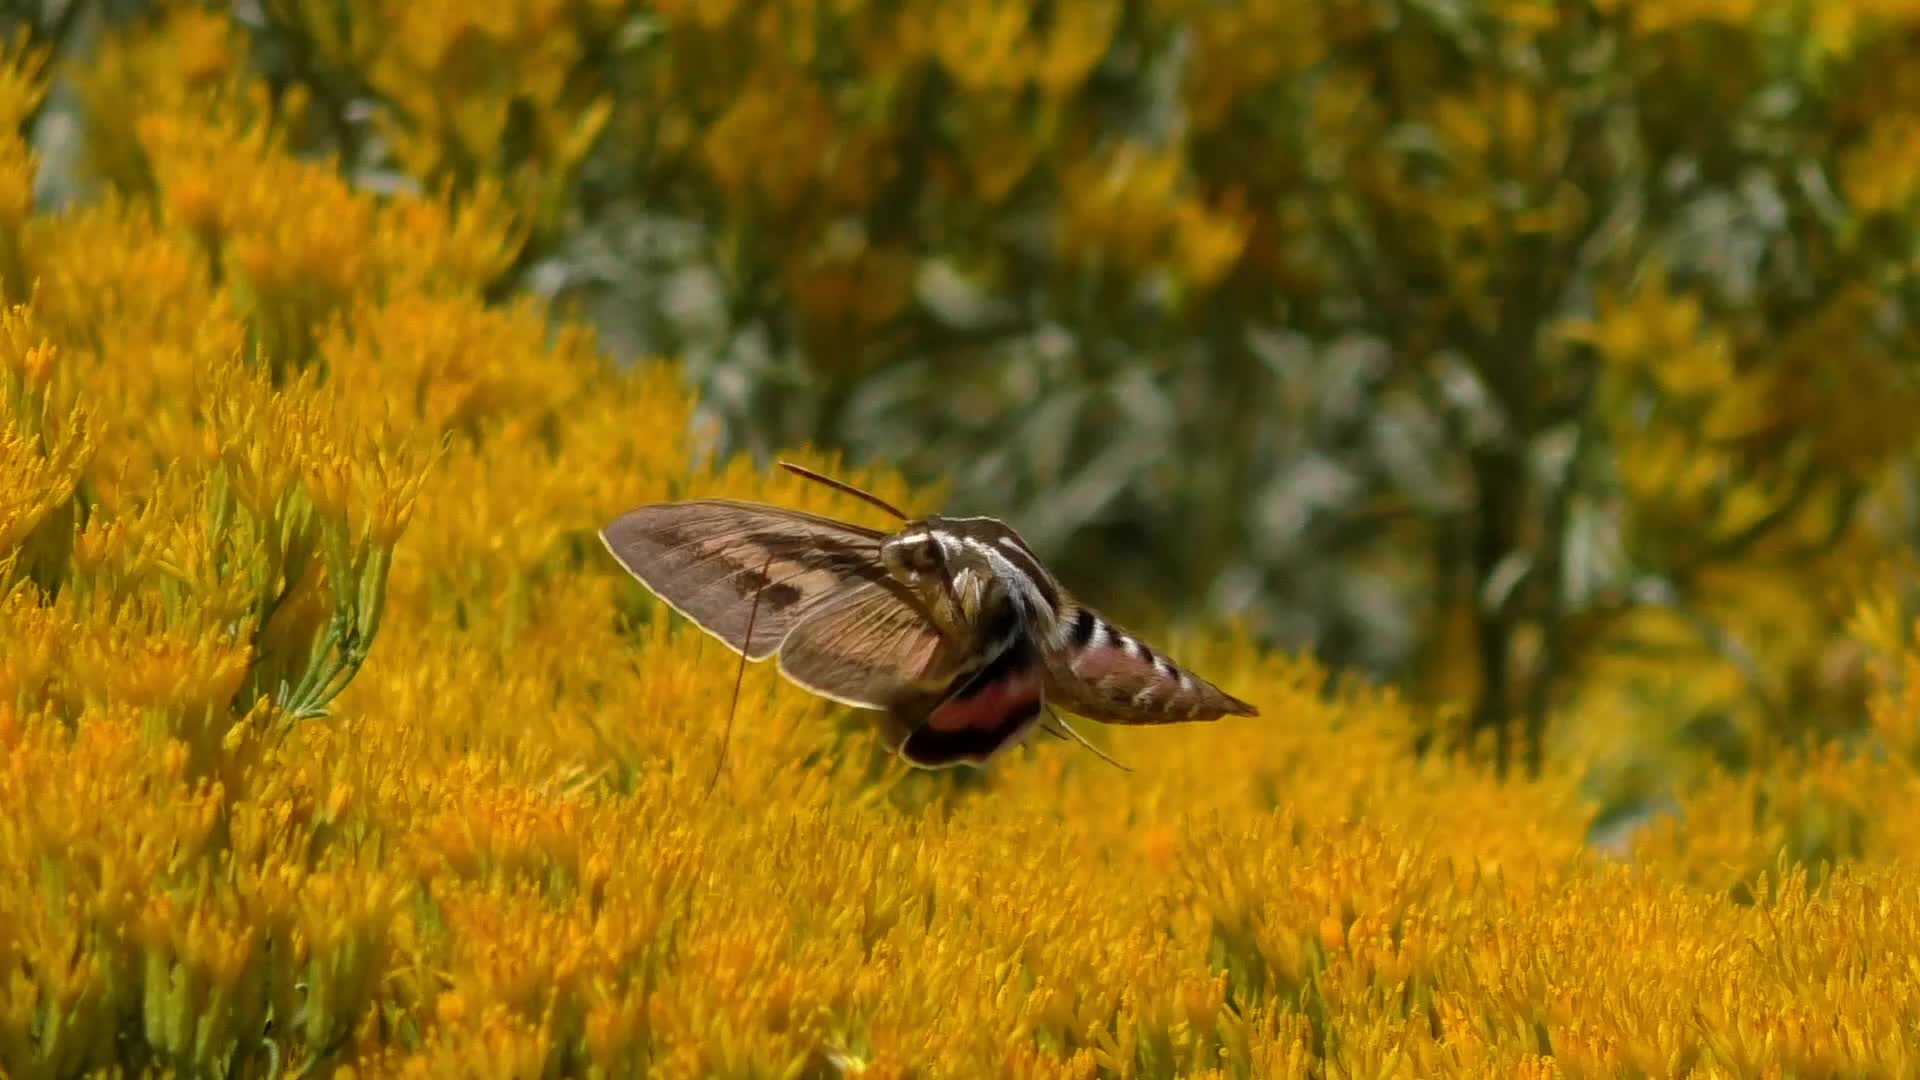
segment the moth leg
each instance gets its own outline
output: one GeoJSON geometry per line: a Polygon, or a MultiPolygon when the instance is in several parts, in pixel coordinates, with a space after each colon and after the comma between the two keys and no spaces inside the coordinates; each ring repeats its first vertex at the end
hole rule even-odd
{"type": "MultiPolygon", "coordinates": [[[[740,660],[721,743],[714,770],[702,799],[703,803],[711,794],[718,782],[726,762],[726,752],[744,678],[747,659],[746,651],[744,647],[740,653],[740,660]]],[[[755,589],[743,641],[750,644],[764,586],[755,589]]],[[[762,581],[767,580],[767,571],[771,568],[772,556],[771,551],[760,573],[762,581]]]]}
{"type": "Polygon", "coordinates": [[[876,713],[875,727],[877,736],[888,754],[897,755],[914,730],[914,726],[903,715],[904,710],[896,708],[876,713]]]}
{"type": "Polygon", "coordinates": [[[1115,759],[1087,740],[1066,722],[1060,714],[1049,703],[1045,707],[1051,722],[1042,725],[1042,729],[1058,738],[1064,739],[1069,737],[1106,762],[1126,772],[1133,772],[1134,770],[1115,759]],[[1055,732],[1053,725],[1057,725],[1060,730],[1055,732]]]}

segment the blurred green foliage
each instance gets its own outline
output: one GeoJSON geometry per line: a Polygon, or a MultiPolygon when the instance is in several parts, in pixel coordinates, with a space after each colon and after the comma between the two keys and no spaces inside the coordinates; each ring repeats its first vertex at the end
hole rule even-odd
{"type": "MultiPolygon", "coordinates": [[[[160,61],[112,52],[112,29],[126,20],[174,20],[177,58],[219,79],[236,62],[267,74],[294,142],[372,188],[427,186],[516,206],[521,232],[493,292],[530,289],[567,299],[626,354],[679,356],[699,386],[713,452],[817,443],[950,485],[954,506],[1009,518],[1084,592],[1124,615],[1244,620],[1258,636],[1409,683],[1436,705],[1435,746],[1482,745],[1502,767],[1554,752],[1589,758],[1612,796],[1647,787],[1678,752],[1734,764],[1805,733],[1841,734],[1859,710],[1859,648],[1842,633],[1857,573],[1898,563],[1910,543],[1916,209],[1920,183],[1920,13],[1880,1],[1138,0],[529,0],[511,5],[310,0],[100,6],[49,1],[21,8],[37,39],[62,51],[82,122],[115,125],[115,67],[160,61]]],[[[84,165],[126,188],[144,165],[128,156],[84,165]]]]}

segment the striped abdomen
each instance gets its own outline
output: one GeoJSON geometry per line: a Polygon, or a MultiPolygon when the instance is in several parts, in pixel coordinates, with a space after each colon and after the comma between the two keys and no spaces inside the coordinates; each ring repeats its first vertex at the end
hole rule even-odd
{"type": "Polygon", "coordinates": [[[1083,605],[1068,603],[1055,627],[1048,662],[1047,698],[1057,706],[1092,719],[1114,724],[1156,724],[1212,720],[1224,715],[1258,715],[1258,710],[1197,676],[1083,605]]]}

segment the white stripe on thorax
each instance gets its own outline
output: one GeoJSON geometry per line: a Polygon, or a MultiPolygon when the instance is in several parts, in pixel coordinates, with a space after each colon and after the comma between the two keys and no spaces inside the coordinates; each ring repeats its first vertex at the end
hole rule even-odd
{"type": "Polygon", "coordinates": [[[1047,602],[1036,582],[1026,573],[993,546],[972,538],[951,538],[984,558],[994,571],[1007,585],[1010,593],[1016,595],[1023,611],[1027,613],[1044,612],[1058,624],[1057,614],[1047,602]]]}

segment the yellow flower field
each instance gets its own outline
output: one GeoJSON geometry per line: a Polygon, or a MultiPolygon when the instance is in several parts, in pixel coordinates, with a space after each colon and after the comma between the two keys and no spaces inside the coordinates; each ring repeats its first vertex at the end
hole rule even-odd
{"type": "MultiPolygon", "coordinates": [[[[1920,1070],[1920,649],[1891,659],[1872,700],[1873,753],[1782,748],[1761,769],[1713,778],[1619,847],[1599,846],[1573,758],[1534,780],[1495,780],[1483,761],[1415,755],[1414,735],[1432,719],[1390,690],[1347,685],[1305,660],[1258,651],[1229,630],[1165,642],[1172,653],[1261,709],[1258,719],[1093,735],[1136,771],[1123,774],[1074,745],[1039,737],[986,772],[914,773],[881,751],[863,719],[750,668],[716,788],[735,657],[656,604],[605,555],[595,530],[631,505],[694,494],[745,497],[884,525],[858,502],[744,461],[708,462],[680,374],[665,360],[621,368],[534,301],[482,298],[521,230],[498,197],[374,199],[283,151],[258,102],[231,87],[148,113],[128,136],[152,186],[58,213],[28,213],[32,157],[17,139],[0,150],[0,415],[0,1075],[836,1077],[1904,1076],[1920,1070]]],[[[43,86],[32,57],[13,54],[0,84],[0,130],[12,132],[43,86]]],[[[922,511],[939,496],[797,447],[792,456],[922,511]]],[[[1097,604],[1101,581],[1068,581],[1097,604]]]]}

